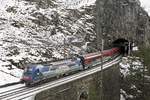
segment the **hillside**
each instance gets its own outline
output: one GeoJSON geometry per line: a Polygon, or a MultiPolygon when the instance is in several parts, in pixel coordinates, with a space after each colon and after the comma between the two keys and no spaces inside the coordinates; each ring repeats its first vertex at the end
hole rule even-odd
{"type": "MultiPolygon", "coordinates": [[[[95,30],[94,12],[95,2],[94,0],[81,0],[83,1],[77,0],[72,1],[60,0],[52,0],[45,2],[48,0],[30,0],[32,1],[24,0],[1,0],[0,7],[2,8],[0,11],[0,52],[1,50],[0,59],[1,64],[0,71],[12,74],[12,70],[18,70],[17,67],[22,68],[27,63],[32,63],[50,61],[54,59],[61,59],[65,57],[69,57],[74,54],[84,53],[84,48],[80,48],[87,42],[91,41],[90,42],[94,41],[96,35],[95,30]],[[63,50],[65,45],[65,51],[63,50]]],[[[15,73],[14,75],[18,77],[15,73]]]]}

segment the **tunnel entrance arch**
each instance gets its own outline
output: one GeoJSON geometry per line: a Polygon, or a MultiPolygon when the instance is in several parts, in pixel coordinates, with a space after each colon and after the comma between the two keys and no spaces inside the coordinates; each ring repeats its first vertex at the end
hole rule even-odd
{"type": "Polygon", "coordinates": [[[124,55],[128,55],[129,53],[129,49],[130,49],[129,45],[129,41],[128,40],[123,38],[120,38],[118,39],[114,41],[113,41],[112,45],[113,43],[113,47],[119,47],[121,49],[121,53],[124,55]]]}
{"type": "Polygon", "coordinates": [[[88,92],[86,91],[85,91],[81,92],[81,94],[79,96],[79,100],[88,100],[89,96],[88,97],[88,92]]]}

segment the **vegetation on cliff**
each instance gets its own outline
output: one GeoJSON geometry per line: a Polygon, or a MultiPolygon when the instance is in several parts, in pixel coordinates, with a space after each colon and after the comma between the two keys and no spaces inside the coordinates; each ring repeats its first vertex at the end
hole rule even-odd
{"type": "Polygon", "coordinates": [[[150,59],[149,61],[150,57],[150,48],[143,47],[141,48],[137,51],[133,53],[132,57],[128,57],[128,60],[126,64],[130,65],[127,68],[126,66],[127,71],[125,75],[122,75],[121,82],[121,92],[127,100],[149,100],[150,98],[150,91],[149,93],[150,89],[150,59]]]}
{"type": "Polygon", "coordinates": [[[146,74],[150,75],[150,47],[141,47],[139,51],[135,52],[134,55],[140,57],[143,63],[148,71],[148,73],[146,74]]]}

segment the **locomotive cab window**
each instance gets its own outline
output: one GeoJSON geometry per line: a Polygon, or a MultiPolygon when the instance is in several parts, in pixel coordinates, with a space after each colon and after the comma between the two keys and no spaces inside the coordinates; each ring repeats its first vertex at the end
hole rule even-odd
{"type": "Polygon", "coordinates": [[[24,74],[26,76],[32,75],[32,68],[29,67],[25,68],[23,75],[24,74]]]}
{"type": "Polygon", "coordinates": [[[40,72],[38,68],[36,74],[36,75],[40,75],[40,72]]]}

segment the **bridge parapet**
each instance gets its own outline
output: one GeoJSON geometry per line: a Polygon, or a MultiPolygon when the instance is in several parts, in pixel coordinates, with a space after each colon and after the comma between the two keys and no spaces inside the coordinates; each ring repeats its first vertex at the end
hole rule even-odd
{"type": "Polygon", "coordinates": [[[84,77],[70,82],[59,86],[57,87],[51,88],[43,91],[39,93],[35,96],[35,100],[101,100],[101,95],[103,99],[104,100],[120,100],[120,96],[119,73],[119,68],[118,64],[117,64],[103,70],[103,71],[104,72],[100,71],[90,75],[84,77]],[[103,73],[103,85],[102,85],[101,84],[101,72],[103,73]],[[102,88],[103,88],[103,92],[102,94],[101,91],[102,88]],[[102,95],[103,94],[103,97],[102,95]]]}

